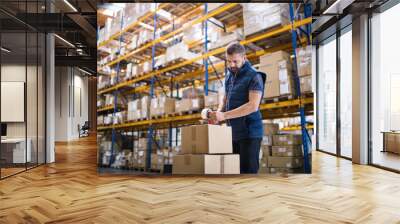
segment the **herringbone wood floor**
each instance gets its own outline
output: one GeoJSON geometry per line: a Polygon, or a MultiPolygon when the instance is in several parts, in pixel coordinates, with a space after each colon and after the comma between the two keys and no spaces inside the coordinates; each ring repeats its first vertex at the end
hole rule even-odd
{"type": "Polygon", "coordinates": [[[317,152],[313,156],[313,175],[270,176],[212,177],[143,177],[121,176],[98,176],[96,170],[96,146],[95,137],[67,144],[58,144],[56,148],[57,163],[40,167],[7,179],[0,181],[0,223],[172,223],[375,223],[400,223],[400,175],[368,166],[353,165],[348,161],[317,152]]]}

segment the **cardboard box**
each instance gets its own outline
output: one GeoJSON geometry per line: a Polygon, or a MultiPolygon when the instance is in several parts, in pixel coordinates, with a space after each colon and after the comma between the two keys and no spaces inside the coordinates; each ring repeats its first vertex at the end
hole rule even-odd
{"type": "Polygon", "coordinates": [[[268,158],[268,163],[267,163],[269,168],[299,168],[303,166],[303,161],[304,161],[303,157],[281,157],[271,156],[269,157],[268,158]]]}
{"type": "Polygon", "coordinates": [[[300,88],[302,93],[308,92],[312,92],[312,76],[311,75],[307,76],[299,77],[300,79],[300,88]]]}
{"type": "Polygon", "coordinates": [[[186,99],[176,100],[175,103],[175,111],[177,112],[181,112],[198,110],[202,109],[204,106],[204,98],[194,98],[192,99],[186,99]]]}
{"type": "Polygon", "coordinates": [[[204,99],[202,96],[201,98],[197,98],[191,99],[191,110],[200,110],[200,109],[204,108],[204,99]]]}
{"type": "Polygon", "coordinates": [[[261,174],[269,173],[268,162],[268,160],[263,158],[263,159],[260,160],[259,164],[259,168],[258,173],[261,174]]]}
{"type": "Polygon", "coordinates": [[[175,111],[178,112],[183,112],[191,110],[191,107],[192,103],[191,99],[183,99],[179,100],[176,100],[175,103],[175,111]]]}
{"type": "Polygon", "coordinates": [[[272,156],[276,156],[291,157],[299,157],[303,156],[302,148],[301,145],[293,145],[291,146],[272,146],[272,156]]]}
{"type": "Polygon", "coordinates": [[[285,51],[278,51],[260,56],[259,60],[260,62],[260,66],[267,66],[277,65],[278,62],[283,60],[286,61],[290,61],[290,54],[285,51]]]}
{"type": "Polygon", "coordinates": [[[209,107],[219,105],[219,95],[215,93],[209,93],[209,95],[208,96],[204,96],[204,105],[205,107],[209,107]]]}
{"type": "Polygon", "coordinates": [[[135,99],[137,100],[129,101],[128,104],[128,109],[126,110],[130,111],[134,111],[142,109],[141,108],[141,103],[140,99],[135,99]]]}
{"type": "Polygon", "coordinates": [[[268,123],[264,123],[263,126],[264,135],[272,135],[277,134],[279,130],[279,126],[278,124],[268,123]]]}
{"type": "Polygon", "coordinates": [[[297,48],[296,50],[296,54],[298,71],[298,75],[301,76],[308,76],[312,74],[312,47],[313,46],[309,45],[303,48],[297,48]]]}
{"type": "Polygon", "coordinates": [[[295,88],[294,83],[292,79],[287,79],[289,80],[280,80],[279,85],[279,91],[280,95],[287,95],[294,94],[295,92],[295,88]]]}
{"type": "Polygon", "coordinates": [[[280,146],[297,145],[301,145],[302,143],[302,136],[300,135],[285,134],[281,134],[279,135],[273,135],[273,145],[276,146],[280,146]]]}
{"type": "Polygon", "coordinates": [[[262,156],[263,158],[267,158],[267,157],[271,156],[272,147],[271,146],[263,145],[261,146],[262,156]]]}
{"type": "Polygon", "coordinates": [[[203,154],[199,155],[189,154],[184,155],[176,155],[173,160],[173,174],[240,174],[240,158],[238,154],[222,155],[211,155],[203,154]]]}
{"type": "Polygon", "coordinates": [[[288,4],[280,4],[276,3],[272,4],[252,3],[242,3],[243,11],[244,31],[245,35],[248,35],[280,25],[286,24],[288,23],[289,13],[288,4]]]}
{"type": "Polygon", "coordinates": [[[197,125],[182,127],[181,132],[182,139],[181,150],[180,154],[217,154],[232,153],[232,132],[231,127],[226,126],[214,125],[197,125]]]}
{"type": "Polygon", "coordinates": [[[280,82],[277,78],[276,80],[272,80],[268,81],[265,82],[264,95],[263,97],[266,98],[271,98],[275,97],[280,96],[280,82]]]}
{"type": "Polygon", "coordinates": [[[263,145],[262,145],[260,150],[261,158],[259,161],[259,168],[258,173],[268,173],[268,157],[271,156],[271,146],[263,145]]]}
{"type": "Polygon", "coordinates": [[[260,144],[268,146],[272,146],[273,142],[272,139],[272,135],[264,135],[262,141],[262,143],[260,144]]]}

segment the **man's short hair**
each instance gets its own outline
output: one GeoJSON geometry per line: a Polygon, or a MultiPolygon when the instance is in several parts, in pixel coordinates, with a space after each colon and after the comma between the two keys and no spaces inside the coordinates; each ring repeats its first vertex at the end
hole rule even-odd
{"type": "Polygon", "coordinates": [[[244,55],[246,51],[244,46],[237,42],[232,42],[234,43],[229,44],[226,49],[226,53],[229,55],[237,54],[241,54],[244,55]]]}

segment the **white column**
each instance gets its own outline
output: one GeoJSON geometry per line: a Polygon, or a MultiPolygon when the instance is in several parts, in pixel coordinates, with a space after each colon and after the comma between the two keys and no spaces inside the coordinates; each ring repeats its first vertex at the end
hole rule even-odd
{"type": "Polygon", "coordinates": [[[352,93],[353,97],[352,104],[352,162],[359,164],[368,164],[368,41],[367,37],[368,33],[368,15],[361,15],[360,17],[353,19],[352,28],[352,60],[353,64],[352,69],[353,76],[352,83],[352,93]]]}

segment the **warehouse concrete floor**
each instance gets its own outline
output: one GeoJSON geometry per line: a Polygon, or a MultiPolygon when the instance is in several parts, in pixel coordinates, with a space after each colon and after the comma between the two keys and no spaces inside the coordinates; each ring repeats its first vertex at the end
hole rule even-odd
{"type": "Polygon", "coordinates": [[[41,223],[45,222],[64,223],[215,223],[247,223],[251,222],[266,223],[336,223],[341,222],[398,223],[400,219],[400,199],[400,179],[398,174],[367,166],[354,165],[349,161],[318,152],[313,153],[313,174],[277,175],[222,177],[146,177],[120,176],[98,176],[96,166],[97,146],[95,136],[66,144],[56,144],[56,163],[40,167],[0,181],[0,223],[41,223]]]}

